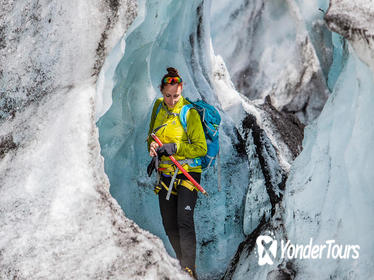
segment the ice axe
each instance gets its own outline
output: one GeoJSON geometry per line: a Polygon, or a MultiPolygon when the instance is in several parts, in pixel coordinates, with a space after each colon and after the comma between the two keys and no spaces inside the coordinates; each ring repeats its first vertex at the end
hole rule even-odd
{"type": "MultiPolygon", "coordinates": [[[[170,160],[176,165],[178,169],[182,171],[182,172],[199,190],[201,192],[205,195],[209,195],[208,194],[201,185],[197,182],[196,181],[182,166],[173,156],[169,156],[170,160]]],[[[155,140],[160,147],[164,146],[163,145],[163,144],[160,140],[155,134],[160,128],[166,125],[166,124],[163,125],[157,128],[151,133],[151,137],[155,140]]]]}

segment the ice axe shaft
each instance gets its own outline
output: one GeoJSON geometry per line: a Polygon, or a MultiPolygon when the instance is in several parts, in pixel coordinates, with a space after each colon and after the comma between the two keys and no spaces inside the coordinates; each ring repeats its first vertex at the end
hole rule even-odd
{"type": "MultiPolygon", "coordinates": [[[[169,156],[170,159],[182,172],[204,195],[208,195],[208,194],[201,185],[197,182],[196,181],[182,166],[173,156],[169,156]]],[[[164,146],[163,145],[163,144],[157,136],[153,133],[151,133],[152,138],[157,142],[160,147],[164,146]]]]}

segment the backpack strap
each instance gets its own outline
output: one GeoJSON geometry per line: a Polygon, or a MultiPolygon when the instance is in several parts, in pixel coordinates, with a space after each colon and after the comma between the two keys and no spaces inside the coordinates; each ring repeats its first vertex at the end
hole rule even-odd
{"type": "Polygon", "coordinates": [[[180,121],[186,133],[187,133],[187,114],[190,109],[193,108],[193,104],[188,104],[183,106],[180,112],[180,121]]]}
{"type": "Polygon", "coordinates": [[[162,100],[162,98],[160,98],[156,100],[153,106],[151,118],[149,130],[148,135],[152,132],[155,120],[161,108],[162,100]]]}
{"type": "Polygon", "coordinates": [[[155,116],[156,118],[158,114],[161,109],[162,105],[162,102],[160,102],[157,108],[155,116]]]}
{"type": "MultiPolygon", "coordinates": [[[[184,105],[181,110],[179,115],[181,124],[184,129],[187,136],[188,141],[191,145],[191,141],[187,133],[187,115],[188,111],[192,108],[196,110],[194,107],[194,106],[191,102],[190,104],[184,105]]],[[[199,157],[191,159],[192,161],[193,162],[188,164],[192,167],[198,166],[201,166],[202,162],[200,157],[199,157]]]]}

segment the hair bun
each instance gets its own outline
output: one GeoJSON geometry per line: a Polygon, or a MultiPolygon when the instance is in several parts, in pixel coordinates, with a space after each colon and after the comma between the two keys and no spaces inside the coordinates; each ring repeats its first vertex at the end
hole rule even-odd
{"type": "Polygon", "coordinates": [[[178,71],[177,69],[172,67],[169,67],[167,68],[168,74],[173,75],[179,76],[178,71]]]}

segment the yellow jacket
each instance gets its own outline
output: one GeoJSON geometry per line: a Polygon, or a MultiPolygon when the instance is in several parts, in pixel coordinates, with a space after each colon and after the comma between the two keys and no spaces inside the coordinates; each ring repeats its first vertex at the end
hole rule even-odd
{"type": "MultiPolygon", "coordinates": [[[[163,144],[170,143],[176,143],[177,147],[177,152],[173,155],[177,161],[205,156],[207,152],[207,146],[205,137],[199,114],[197,111],[192,109],[188,111],[186,118],[187,124],[187,135],[180,121],[179,114],[181,110],[184,105],[190,104],[182,95],[180,99],[173,109],[169,110],[170,113],[178,114],[179,115],[172,115],[167,112],[168,108],[166,104],[163,102],[163,98],[157,99],[153,107],[150,125],[148,135],[156,128],[166,123],[167,125],[163,127],[156,132],[156,136],[160,139],[163,144]],[[158,108],[161,101],[162,103],[161,108],[157,115],[156,114],[158,108]],[[187,140],[189,139],[191,143],[187,140]]],[[[174,170],[173,165],[168,157],[162,156],[160,160],[162,161],[169,161],[170,164],[161,163],[158,167],[166,169],[162,172],[167,174],[172,172],[174,170]]],[[[201,166],[192,167],[187,164],[183,164],[183,167],[189,172],[202,172],[201,166]]],[[[153,138],[149,135],[148,142],[148,151],[153,138]]],[[[182,173],[180,170],[178,173],[182,173]]]]}

